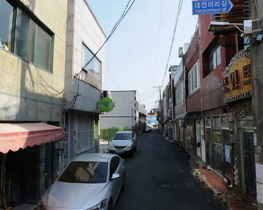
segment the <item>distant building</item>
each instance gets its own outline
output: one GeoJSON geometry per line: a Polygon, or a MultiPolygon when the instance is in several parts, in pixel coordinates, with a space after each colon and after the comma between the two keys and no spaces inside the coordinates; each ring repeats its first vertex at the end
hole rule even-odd
{"type": "Polygon", "coordinates": [[[147,114],[147,119],[146,117],[147,121],[146,119],[147,124],[153,126],[153,127],[157,127],[158,123],[157,118],[157,116],[155,112],[151,112],[147,114]]]}
{"type": "Polygon", "coordinates": [[[115,104],[115,106],[113,110],[104,114],[100,115],[100,128],[102,129],[116,127],[122,127],[122,126],[130,128],[134,125],[139,122],[139,111],[138,92],[135,90],[125,90],[123,91],[110,91],[111,93],[111,97],[113,101],[115,104]]]}
{"type": "Polygon", "coordinates": [[[146,125],[147,121],[146,122],[147,118],[146,120],[147,115],[147,111],[145,105],[146,104],[139,104],[139,120],[141,123],[146,125]]]}

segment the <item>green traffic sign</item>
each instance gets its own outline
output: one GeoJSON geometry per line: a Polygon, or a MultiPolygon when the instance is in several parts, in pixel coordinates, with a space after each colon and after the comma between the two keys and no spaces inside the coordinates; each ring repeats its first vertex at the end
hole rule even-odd
{"type": "Polygon", "coordinates": [[[113,100],[107,97],[102,98],[99,102],[99,109],[103,112],[110,112],[114,107],[114,102],[112,101],[113,100]]]}

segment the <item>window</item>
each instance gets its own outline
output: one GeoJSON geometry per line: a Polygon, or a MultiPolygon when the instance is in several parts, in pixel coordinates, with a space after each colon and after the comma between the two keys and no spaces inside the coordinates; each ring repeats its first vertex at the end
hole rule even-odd
{"type": "Polygon", "coordinates": [[[72,161],[66,168],[58,179],[58,181],[62,182],[79,183],[105,183],[107,179],[107,174],[108,166],[106,162],[99,162],[79,161],[72,161]]]}
{"type": "Polygon", "coordinates": [[[209,58],[209,71],[211,72],[217,67],[221,64],[221,48],[220,46],[216,48],[210,53],[209,58]]]}
{"type": "Polygon", "coordinates": [[[184,90],[183,86],[184,88],[183,83],[182,81],[178,87],[177,86],[176,93],[176,103],[178,103],[183,100],[184,96],[184,90]]]}
{"type": "Polygon", "coordinates": [[[87,47],[83,44],[82,47],[82,53],[83,57],[82,61],[83,65],[83,69],[87,71],[87,80],[86,80],[89,84],[92,80],[93,81],[92,84],[99,88],[101,88],[101,63],[87,47]]]}
{"type": "Polygon", "coordinates": [[[52,42],[52,38],[53,34],[50,32],[48,32],[43,28],[28,14],[21,9],[16,6],[11,5],[5,1],[0,1],[0,19],[2,20],[0,24],[0,47],[12,52],[20,57],[26,61],[30,62],[39,67],[47,70],[51,72],[52,66],[52,49],[53,45],[52,42]]]}
{"type": "Polygon", "coordinates": [[[113,157],[110,163],[110,179],[112,176],[116,171],[119,165],[120,161],[121,160],[117,157],[113,157]]]}
{"type": "Polygon", "coordinates": [[[0,47],[5,48],[3,49],[11,51],[11,38],[12,30],[11,32],[12,27],[13,17],[13,8],[10,4],[5,1],[0,1],[0,40],[0,47]]]}
{"type": "Polygon", "coordinates": [[[200,63],[199,60],[189,72],[188,75],[188,81],[189,93],[191,93],[200,87],[200,63]]]}
{"type": "Polygon", "coordinates": [[[116,133],[113,138],[113,140],[132,140],[132,138],[131,133],[116,133]]]}

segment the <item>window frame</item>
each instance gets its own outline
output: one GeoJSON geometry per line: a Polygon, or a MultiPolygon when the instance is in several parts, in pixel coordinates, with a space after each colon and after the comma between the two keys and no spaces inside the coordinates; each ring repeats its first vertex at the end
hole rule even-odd
{"type": "Polygon", "coordinates": [[[200,88],[200,62],[199,59],[188,73],[188,86],[189,94],[195,91],[200,88]]]}
{"type": "Polygon", "coordinates": [[[176,104],[177,104],[183,100],[184,96],[184,84],[182,80],[181,82],[176,89],[176,104]]]}
{"type": "MultiPolygon", "coordinates": [[[[23,60],[36,66],[47,71],[52,72],[53,70],[53,62],[54,40],[54,33],[35,16],[34,15],[31,11],[22,4],[18,2],[11,2],[7,0],[6,3],[10,5],[12,8],[12,18],[10,18],[10,28],[8,32],[8,36],[10,36],[10,49],[4,49],[14,54],[23,60]],[[19,12],[20,13],[22,18],[22,16],[27,18],[34,28],[34,30],[39,32],[40,30],[40,33],[34,33],[34,40],[30,39],[23,39],[25,40],[25,44],[27,47],[30,42],[32,46],[32,53],[30,53],[30,56],[32,56],[32,59],[25,59],[27,58],[21,56],[16,49],[18,43],[17,36],[17,30],[19,30],[18,20],[19,16],[19,12]],[[49,42],[47,42],[49,46],[49,50],[46,53],[42,52],[42,50],[39,54],[39,49],[41,49],[39,44],[41,39],[39,35],[41,33],[46,36],[50,37],[49,42]],[[47,57],[46,62],[46,66],[40,65],[42,64],[38,59],[42,53],[44,53],[47,57]],[[38,49],[35,48],[38,47],[38,49]]],[[[28,54],[28,47],[24,53],[28,54]]],[[[28,33],[28,31],[25,32],[28,33]]],[[[23,28],[25,27],[20,27],[23,28]]]]}
{"type": "Polygon", "coordinates": [[[94,85],[98,88],[101,88],[102,78],[102,63],[92,51],[82,42],[82,71],[86,71],[87,73],[87,77],[86,81],[88,84],[90,80],[97,80],[97,84],[94,85]],[[93,67],[90,69],[88,68],[90,64],[93,67]],[[87,60],[86,61],[86,56],[91,56],[87,58],[87,60]],[[96,65],[99,65],[97,69],[96,66],[96,65]],[[86,64],[89,62],[90,62],[88,65],[86,64]],[[86,54],[89,53],[90,55],[86,54]],[[95,65],[95,69],[94,67],[95,65]],[[99,69],[99,73],[98,71],[99,69]],[[89,78],[90,77],[92,78],[89,78]]]}
{"type": "Polygon", "coordinates": [[[216,47],[210,52],[209,57],[209,72],[211,72],[215,69],[222,64],[221,51],[221,46],[218,46],[216,47]]]}

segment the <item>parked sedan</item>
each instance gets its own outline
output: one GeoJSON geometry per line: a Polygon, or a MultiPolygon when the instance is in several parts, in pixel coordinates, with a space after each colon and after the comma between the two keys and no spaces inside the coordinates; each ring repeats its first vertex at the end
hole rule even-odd
{"type": "Polygon", "coordinates": [[[109,144],[109,152],[111,153],[115,153],[120,155],[125,154],[133,155],[137,148],[137,138],[136,134],[133,133],[133,131],[119,131],[117,132],[116,132],[111,141],[109,144]]]}
{"type": "Polygon", "coordinates": [[[86,153],[75,158],[65,169],[53,184],[47,190],[41,198],[41,199],[38,203],[38,209],[53,210],[94,210],[112,210],[115,204],[121,190],[124,186],[125,182],[125,172],[124,161],[119,155],[103,153],[86,153]]]}

